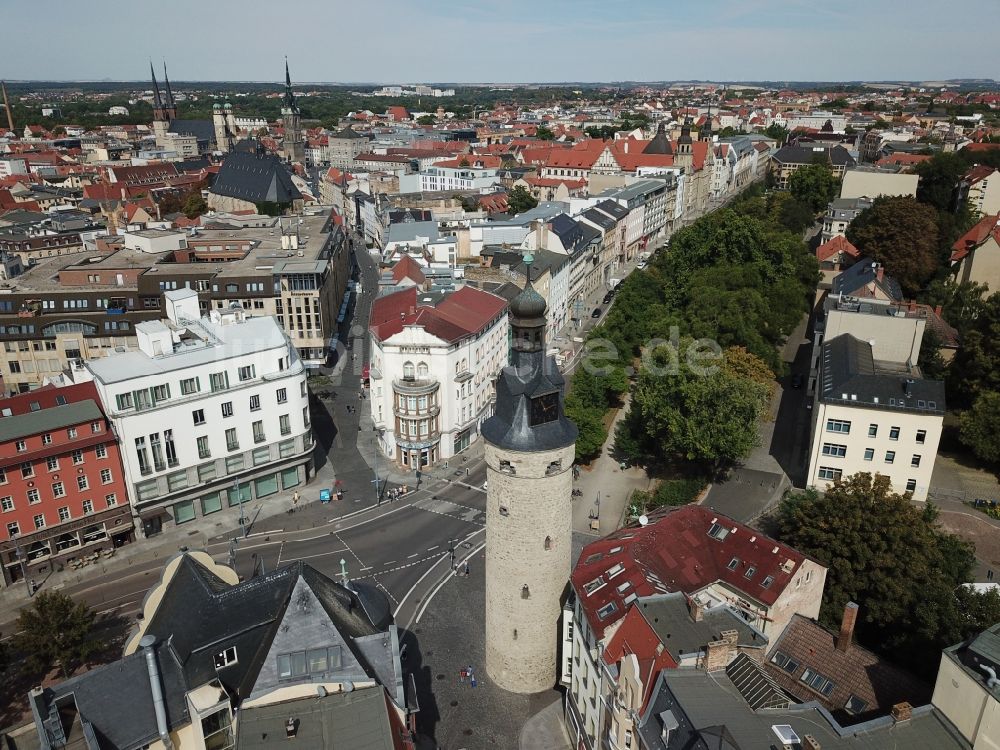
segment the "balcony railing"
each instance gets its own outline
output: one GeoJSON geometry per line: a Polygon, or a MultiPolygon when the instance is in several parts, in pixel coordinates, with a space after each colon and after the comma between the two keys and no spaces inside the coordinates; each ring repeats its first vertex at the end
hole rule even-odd
{"type": "Polygon", "coordinates": [[[418,407],[411,409],[403,404],[395,404],[394,409],[395,415],[403,417],[430,417],[437,416],[440,412],[440,406],[436,404],[432,404],[422,407],[418,407]]]}
{"type": "Polygon", "coordinates": [[[393,388],[395,392],[410,395],[416,395],[429,394],[437,391],[440,382],[433,378],[408,378],[404,376],[403,378],[397,378],[393,380],[393,388]]]}

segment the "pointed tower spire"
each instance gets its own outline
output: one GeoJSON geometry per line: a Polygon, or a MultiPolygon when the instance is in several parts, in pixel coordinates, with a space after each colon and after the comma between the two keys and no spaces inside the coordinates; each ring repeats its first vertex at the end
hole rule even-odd
{"type": "Polygon", "coordinates": [[[165,105],[169,108],[176,107],[173,98],[166,67],[165,60],[163,64],[166,95],[166,100],[165,105]]]}
{"type": "Polygon", "coordinates": [[[163,106],[158,85],[152,62],[150,59],[150,69],[154,95],[154,101],[153,103],[154,109],[159,109],[163,106]]]}
{"type": "Polygon", "coordinates": [[[295,107],[295,98],[293,93],[288,64],[287,55],[285,61],[286,77],[284,99],[284,104],[286,108],[291,109],[295,107]]]}

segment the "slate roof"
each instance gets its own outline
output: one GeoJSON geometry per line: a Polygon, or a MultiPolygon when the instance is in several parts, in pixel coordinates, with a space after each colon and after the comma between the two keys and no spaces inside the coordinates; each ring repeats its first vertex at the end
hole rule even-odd
{"type": "Polygon", "coordinates": [[[836,648],[837,636],[814,621],[795,614],[776,642],[763,665],[769,675],[779,686],[802,702],[816,700],[833,713],[841,724],[853,723],[888,714],[894,704],[906,701],[915,706],[926,705],[930,700],[932,687],[853,642],[845,652],[836,648]],[[835,684],[828,696],[809,688],[800,678],[807,669],[822,675],[835,684]],[[853,717],[843,710],[852,696],[865,702],[853,717]],[[785,664],[795,667],[790,672],[773,661],[778,652],[794,660],[785,664]]]}
{"type": "Polygon", "coordinates": [[[704,650],[709,642],[719,640],[723,630],[737,630],[737,643],[742,646],[766,648],[768,639],[748,624],[735,610],[728,607],[717,607],[705,610],[700,621],[696,621],[691,617],[687,597],[679,591],[671,594],[644,597],[637,600],[635,606],[665,647],[678,659],[687,654],[704,650]]]}
{"type": "MultiPolygon", "coordinates": [[[[54,747],[106,748],[110,750],[138,750],[154,742],[158,736],[148,669],[144,652],[140,650],[116,662],[95,668],[83,674],[29,696],[33,712],[42,719],[41,727],[36,720],[36,727],[54,747]],[[88,736],[99,739],[99,744],[83,744],[88,736]],[[70,744],[74,740],[82,744],[70,744]]],[[[181,727],[190,722],[185,695],[189,687],[182,667],[174,656],[169,644],[161,641],[155,648],[165,702],[167,723],[172,730],[181,727]]]]}
{"type": "Polygon", "coordinates": [[[174,119],[170,123],[168,129],[169,132],[182,135],[194,136],[200,144],[206,144],[213,143],[215,139],[215,135],[213,122],[209,120],[174,119]]]}
{"type": "Polygon", "coordinates": [[[822,385],[821,400],[825,403],[844,404],[849,406],[943,415],[945,410],[945,391],[943,381],[923,379],[911,373],[904,373],[881,367],[874,361],[871,344],[856,338],[850,334],[843,334],[823,343],[821,371],[822,385]]]}
{"type": "Polygon", "coordinates": [[[367,137],[353,130],[350,126],[347,126],[328,137],[331,139],[352,139],[350,140],[362,139],[367,140],[367,137]]]}
{"type": "Polygon", "coordinates": [[[292,181],[290,174],[277,156],[267,153],[233,152],[226,157],[210,191],[216,195],[227,196],[255,203],[265,202],[288,203],[302,198],[301,194],[292,181]]]}
{"type": "Polygon", "coordinates": [[[616,221],[605,213],[595,208],[585,210],[582,214],[587,220],[601,227],[605,232],[613,230],[616,225],[616,221]]]}
{"type": "Polygon", "coordinates": [[[895,301],[903,300],[903,293],[901,287],[894,277],[884,274],[880,280],[878,264],[871,262],[868,258],[863,258],[834,278],[832,284],[832,293],[851,296],[872,296],[871,292],[866,288],[870,285],[874,285],[881,289],[886,296],[895,301]]]}
{"type": "Polygon", "coordinates": [[[671,142],[666,134],[664,122],[659,122],[656,133],[643,150],[643,154],[651,154],[670,155],[674,154],[671,142]]]}
{"type": "Polygon", "coordinates": [[[619,221],[627,216],[629,212],[628,208],[624,207],[616,201],[608,199],[596,204],[594,208],[607,214],[619,221]]]}
{"type": "MultiPolygon", "coordinates": [[[[171,726],[186,724],[185,692],[216,681],[237,702],[295,681],[277,676],[275,647],[283,654],[334,645],[342,649],[342,661],[322,673],[297,678],[302,683],[346,674],[355,680],[372,679],[385,686],[403,704],[403,677],[398,671],[398,641],[389,605],[383,594],[365,583],[352,582],[348,589],[301,562],[231,586],[189,555],[183,554],[153,613],[146,622],[145,634],[154,636],[171,726]],[[232,646],[238,660],[222,668],[215,668],[215,655],[232,646]]],[[[35,702],[42,718],[59,711],[60,696],[75,696],[77,712],[92,724],[95,735],[115,738],[100,746],[120,750],[138,750],[157,736],[144,655],[140,651],[49,689],[35,702]]]]}

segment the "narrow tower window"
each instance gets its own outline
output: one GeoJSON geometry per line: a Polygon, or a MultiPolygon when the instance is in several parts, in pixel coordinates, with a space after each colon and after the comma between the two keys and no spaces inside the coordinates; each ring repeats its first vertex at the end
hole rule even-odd
{"type": "Polygon", "coordinates": [[[552,542],[551,537],[547,536],[546,537],[544,541],[544,550],[546,551],[550,551],[552,547],[552,542]]]}
{"type": "Polygon", "coordinates": [[[526,599],[530,598],[530,591],[528,585],[524,584],[521,591],[521,598],[526,599]]]}

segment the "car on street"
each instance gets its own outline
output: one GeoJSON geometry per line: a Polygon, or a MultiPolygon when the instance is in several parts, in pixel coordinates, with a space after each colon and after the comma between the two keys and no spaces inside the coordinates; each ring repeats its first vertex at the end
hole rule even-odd
{"type": "Polygon", "coordinates": [[[606,293],[603,299],[603,304],[607,304],[611,303],[615,295],[615,293],[613,290],[606,293]]]}
{"type": "Polygon", "coordinates": [[[800,373],[794,373],[791,380],[791,385],[793,389],[799,389],[803,386],[804,380],[804,376],[800,373]]]}
{"type": "Polygon", "coordinates": [[[639,261],[636,266],[636,270],[642,270],[646,268],[648,264],[644,261],[639,261]]]}
{"type": "Polygon", "coordinates": [[[602,315],[602,308],[598,307],[593,310],[591,314],[591,318],[597,319],[598,318],[602,315]]]}

